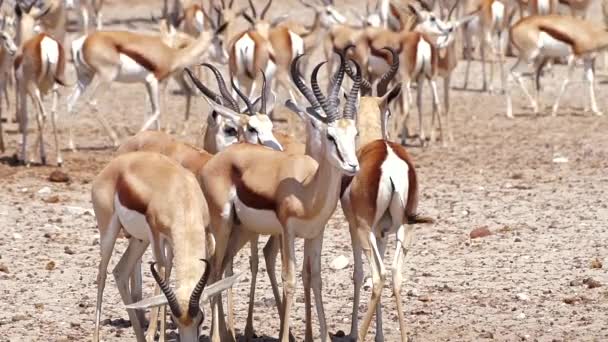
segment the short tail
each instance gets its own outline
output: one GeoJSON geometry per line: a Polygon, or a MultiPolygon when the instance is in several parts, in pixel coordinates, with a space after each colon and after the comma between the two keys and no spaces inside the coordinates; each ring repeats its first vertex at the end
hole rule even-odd
{"type": "Polygon", "coordinates": [[[407,217],[407,223],[410,224],[432,224],[436,222],[433,218],[425,216],[417,215],[411,215],[407,217]]]}

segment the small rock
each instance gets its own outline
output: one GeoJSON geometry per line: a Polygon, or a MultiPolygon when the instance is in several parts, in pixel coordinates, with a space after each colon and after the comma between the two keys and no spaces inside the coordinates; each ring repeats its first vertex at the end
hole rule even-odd
{"type": "Polygon", "coordinates": [[[330,263],[330,267],[335,270],[340,270],[346,268],[349,264],[349,259],[346,257],[342,255],[341,255],[337,257],[330,263]]]}
{"type": "Polygon", "coordinates": [[[50,261],[46,264],[45,269],[49,271],[54,270],[56,266],[55,262],[51,260],[52,261],[50,261]]]}
{"type": "Polygon", "coordinates": [[[40,310],[44,309],[44,304],[40,303],[35,303],[34,306],[35,308],[40,310]]]}
{"type": "Polygon", "coordinates": [[[473,229],[470,233],[470,237],[471,239],[482,238],[490,235],[493,233],[486,227],[481,227],[479,228],[473,229]]]}
{"type": "Polygon", "coordinates": [[[71,322],[70,325],[72,328],[79,327],[80,327],[80,323],[78,322],[71,322]]]}
{"type": "Polygon", "coordinates": [[[69,246],[65,246],[64,248],[64,252],[69,255],[74,255],[75,253],[69,246]]]}
{"type": "Polygon", "coordinates": [[[8,268],[9,267],[2,263],[0,263],[0,272],[5,273],[10,273],[8,268]]]}
{"type": "Polygon", "coordinates": [[[483,332],[478,336],[481,338],[490,339],[494,339],[494,337],[493,333],[489,332],[483,332]]]}
{"type": "Polygon", "coordinates": [[[17,315],[12,316],[11,320],[12,322],[16,322],[26,320],[29,318],[27,316],[22,314],[19,314],[17,315]]]}
{"type": "Polygon", "coordinates": [[[514,242],[522,242],[521,238],[518,237],[514,239],[514,242]]]}
{"type": "Polygon", "coordinates": [[[48,232],[47,232],[43,234],[43,237],[49,239],[53,238],[52,237],[52,234],[48,232]]]}
{"type": "Polygon", "coordinates": [[[576,304],[579,300],[579,298],[577,297],[567,297],[563,299],[563,301],[564,303],[572,305],[576,304]]]}
{"type": "Polygon", "coordinates": [[[363,288],[367,291],[371,289],[373,286],[373,282],[371,277],[368,277],[364,282],[363,288]]]}
{"type": "Polygon", "coordinates": [[[588,288],[591,289],[599,287],[603,286],[602,285],[600,282],[591,278],[587,278],[583,280],[583,284],[587,285],[588,288]]]}
{"type": "Polygon", "coordinates": [[[408,290],[406,294],[409,297],[418,297],[419,295],[419,293],[417,289],[415,288],[411,288],[413,289],[408,290]]]}
{"type": "Polygon", "coordinates": [[[22,235],[18,233],[14,233],[13,236],[14,239],[22,239],[22,235]]]}
{"type": "Polygon", "coordinates": [[[59,203],[60,199],[58,195],[53,195],[43,199],[44,202],[50,204],[59,203]]]}
{"type": "Polygon", "coordinates": [[[558,157],[554,157],[552,161],[554,162],[552,163],[567,163],[569,158],[561,156],[556,156],[558,157]]]}
{"type": "Polygon", "coordinates": [[[570,286],[581,286],[583,284],[581,280],[579,279],[573,279],[575,280],[571,280],[569,283],[570,286]]]}
{"type": "Polygon", "coordinates": [[[519,293],[515,295],[518,300],[526,302],[530,300],[529,296],[527,294],[523,293],[519,293]]]}
{"type": "Polygon", "coordinates": [[[68,174],[59,170],[54,170],[49,176],[48,180],[52,182],[65,183],[70,181],[70,178],[68,174]]]}
{"type": "Polygon", "coordinates": [[[522,312],[520,313],[516,316],[517,319],[522,320],[526,318],[526,317],[525,313],[522,312]]]}
{"type": "Polygon", "coordinates": [[[418,297],[418,300],[422,302],[430,302],[431,300],[432,299],[428,296],[425,295],[418,297]]]}
{"type": "Polygon", "coordinates": [[[601,269],[603,266],[602,262],[597,258],[595,258],[595,259],[591,261],[591,268],[596,269],[601,269]]]}
{"type": "Polygon", "coordinates": [[[37,193],[42,195],[45,194],[50,194],[52,191],[50,187],[46,186],[44,187],[42,187],[37,193]]]}

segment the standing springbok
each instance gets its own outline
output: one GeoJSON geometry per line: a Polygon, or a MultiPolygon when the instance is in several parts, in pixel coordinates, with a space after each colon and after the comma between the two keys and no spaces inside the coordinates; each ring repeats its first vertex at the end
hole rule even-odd
{"type": "Polygon", "coordinates": [[[375,310],[376,318],[376,341],[383,341],[382,321],[380,299],[386,276],[386,271],[383,261],[388,234],[396,234],[397,245],[392,268],[393,290],[396,302],[402,342],[408,341],[401,298],[403,263],[413,237],[414,228],[405,224],[428,222],[432,220],[419,218],[417,214],[418,194],[418,184],[413,163],[405,148],[388,140],[388,120],[390,116],[390,102],[399,96],[402,84],[398,83],[386,92],[389,82],[397,73],[399,66],[399,58],[394,51],[388,49],[393,55],[391,68],[380,79],[378,83],[377,97],[363,96],[360,101],[358,126],[361,147],[357,154],[361,169],[355,176],[345,179],[341,199],[341,204],[350,229],[355,264],[353,277],[354,283],[354,297],[350,337],[356,340],[364,341],[375,310]],[[370,265],[373,283],[372,295],[360,330],[358,330],[358,319],[360,292],[363,280],[362,251],[364,252],[370,265]]]}
{"type": "Polygon", "coordinates": [[[501,80],[501,86],[503,91],[505,87],[504,56],[504,50],[506,33],[509,23],[508,19],[511,3],[506,0],[481,0],[473,12],[477,13],[477,18],[471,20],[464,25],[465,49],[470,52],[467,53],[467,61],[463,88],[467,88],[472,55],[470,51],[472,46],[471,38],[476,34],[479,42],[482,67],[482,91],[486,91],[493,92],[494,64],[498,63],[501,80]],[[486,76],[486,50],[489,48],[491,52],[490,62],[490,70],[489,81],[486,76]]]}
{"type": "MultiPolygon", "coordinates": [[[[205,31],[190,45],[182,49],[167,46],[160,37],[132,32],[122,31],[98,31],[73,41],[71,50],[78,79],[76,86],[68,99],[68,113],[72,114],[79,97],[91,86],[90,95],[94,95],[101,88],[108,88],[112,82],[131,83],[145,83],[150,100],[152,109],[152,116],[146,115],[144,124],[140,130],[145,130],[154,124],[160,129],[159,84],[184,68],[198,63],[203,54],[217,52],[221,48],[219,35],[225,27],[225,23],[214,32],[205,31]]],[[[114,146],[118,146],[118,139],[116,134],[106,121],[103,115],[98,113],[97,117],[110,137],[114,146]]],[[[75,149],[73,138],[73,123],[70,127],[69,148],[75,149]]]]}
{"type": "MultiPolygon", "coordinates": [[[[594,86],[594,64],[597,53],[608,48],[608,32],[598,24],[580,18],[556,15],[547,16],[532,16],[521,19],[512,27],[510,32],[511,42],[519,52],[519,58],[512,68],[509,77],[510,82],[512,77],[517,81],[526,96],[530,100],[534,113],[538,113],[540,109],[540,73],[548,58],[568,58],[568,73],[560,88],[552,109],[553,117],[557,114],[560,100],[570,82],[577,60],[583,60],[585,80],[588,84],[591,110],[595,115],[603,115],[597,105],[594,86]],[[536,99],[531,96],[523,83],[521,74],[524,68],[532,62],[534,65],[534,74],[536,81],[536,99]]],[[[507,117],[513,117],[513,111],[510,90],[507,86],[506,96],[507,104],[507,117]]]]}
{"type": "Polygon", "coordinates": [[[97,279],[97,302],[93,340],[98,341],[103,294],[108,266],[119,231],[123,228],[129,237],[129,244],[113,272],[122,300],[128,306],[128,313],[138,341],[145,341],[143,331],[143,316],[134,310],[168,304],[177,324],[182,341],[198,341],[199,326],[203,319],[203,313],[199,305],[200,300],[232,284],[236,278],[227,278],[224,282],[215,284],[215,290],[208,289],[207,296],[202,294],[211,270],[208,264],[203,275],[201,259],[206,257],[205,232],[209,224],[209,214],[205,199],[194,176],[170,159],[160,154],[147,152],[135,152],[116,157],[97,175],[92,184],[92,200],[100,234],[101,259],[97,279]],[[144,252],[151,243],[155,262],[151,266],[151,272],[165,296],[141,300],[141,277],[136,286],[129,286],[129,281],[144,252]],[[176,270],[176,292],[170,288],[168,281],[173,264],[176,270]],[[158,263],[160,267],[160,272],[153,266],[158,263]]]}
{"type": "MultiPolygon", "coordinates": [[[[220,279],[222,272],[222,264],[233,257],[241,246],[258,234],[275,235],[281,236],[283,275],[283,298],[281,320],[280,342],[289,342],[289,330],[295,284],[295,237],[306,238],[305,247],[304,278],[307,319],[306,340],[312,340],[311,303],[310,288],[312,284],[321,330],[321,340],[329,340],[322,300],[320,269],[320,256],[324,227],[336,207],[339,195],[342,174],[353,175],[359,168],[355,153],[355,139],[357,132],[355,127],[356,101],[359,85],[356,81],[346,101],[344,115],[338,113],[338,93],[344,74],[344,60],[342,60],[341,71],[328,98],[322,94],[317,80],[318,71],[324,63],[319,64],[313,72],[312,83],[314,91],[307,88],[299,76],[295,83],[313,106],[309,111],[303,110],[292,101],[288,101],[288,106],[307,122],[307,156],[275,152],[255,145],[239,144],[231,146],[208,162],[199,178],[210,209],[212,229],[216,244],[211,279],[220,279]],[[320,112],[321,108],[326,113],[324,117],[320,112]]],[[[230,337],[219,336],[219,323],[222,300],[213,300],[213,318],[212,341],[226,340],[230,337]]]]}
{"type": "MultiPolygon", "coordinates": [[[[1,99],[5,98],[8,99],[5,95],[8,78],[12,75],[11,71],[13,63],[13,59],[18,49],[11,35],[6,31],[2,30],[0,33],[0,152],[5,153],[5,145],[3,135],[2,119],[3,115],[2,108],[1,99]]],[[[6,101],[6,107],[8,110],[8,101],[6,101]]]]}
{"type": "Polygon", "coordinates": [[[104,2],[104,0],[65,0],[66,9],[71,10],[75,10],[79,12],[79,23],[81,26],[81,32],[85,35],[89,33],[90,25],[90,17],[92,13],[95,25],[97,31],[102,30],[103,25],[102,14],[101,10],[104,2]]]}

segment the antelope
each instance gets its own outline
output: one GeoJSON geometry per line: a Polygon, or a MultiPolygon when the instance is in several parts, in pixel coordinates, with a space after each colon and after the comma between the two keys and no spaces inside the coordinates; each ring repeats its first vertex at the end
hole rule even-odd
{"type": "Polygon", "coordinates": [[[92,201],[100,235],[101,260],[99,266],[97,280],[97,299],[93,340],[99,342],[99,326],[107,269],[119,231],[123,228],[129,237],[129,245],[113,271],[122,300],[128,307],[128,313],[138,341],[144,341],[143,315],[134,310],[168,304],[179,330],[181,341],[198,341],[199,327],[204,317],[199,302],[233,284],[236,278],[228,278],[203,294],[211,270],[208,263],[203,259],[206,255],[205,232],[209,224],[209,214],[206,202],[194,175],[163,155],[147,152],[135,152],[117,156],[97,175],[92,184],[92,201]],[[151,266],[151,272],[164,295],[141,300],[141,278],[134,273],[136,266],[140,264],[142,255],[151,243],[155,261],[151,266]],[[168,281],[173,264],[176,270],[176,291],[170,288],[168,281]],[[128,286],[132,273],[137,277],[136,286],[128,286]],[[207,263],[204,274],[199,258],[207,263]],[[155,264],[160,266],[157,272],[155,264]]]}
{"type": "MultiPolygon", "coordinates": [[[[573,17],[554,15],[546,16],[532,16],[521,19],[512,27],[510,32],[511,42],[519,52],[519,58],[511,69],[509,81],[513,78],[517,81],[526,96],[530,100],[534,113],[539,113],[540,97],[540,73],[545,63],[548,58],[559,58],[568,57],[568,73],[561,86],[552,109],[552,115],[556,117],[561,97],[570,82],[577,60],[583,60],[585,80],[588,84],[591,110],[595,115],[603,115],[597,105],[594,87],[594,63],[598,53],[608,48],[608,33],[601,26],[586,20],[573,17]],[[531,63],[534,65],[534,74],[536,81],[536,100],[531,96],[524,84],[521,76],[522,68],[531,63]]],[[[507,117],[513,118],[510,90],[508,87],[506,92],[507,108],[507,117]]]]}
{"type": "MultiPolygon", "coordinates": [[[[153,123],[158,130],[160,126],[159,85],[175,73],[190,65],[196,64],[205,53],[216,53],[220,50],[219,35],[225,27],[225,23],[214,32],[203,32],[193,43],[182,49],[174,48],[167,46],[160,37],[132,32],[124,31],[98,31],[73,41],[71,50],[78,79],[77,83],[68,99],[68,113],[72,114],[79,98],[86,89],[90,87],[92,96],[101,88],[108,88],[112,82],[131,83],[145,83],[152,107],[152,116],[146,116],[141,130],[147,130],[153,123]],[[206,51],[211,48],[210,52],[206,51]]],[[[98,114],[97,117],[110,137],[114,146],[118,145],[118,137],[103,116],[98,114]]],[[[70,124],[69,147],[75,151],[73,139],[73,124],[70,124]]]]}
{"type": "MultiPolygon", "coordinates": [[[[359,85],[357,81],[347,98],[343,116],[338,113],[338,97],[340,85],[344,75],[344,62],[342,58],[341,71],[328,98],[323,95],[317,81],[318,71],[324,63],[319,64],[313,72],[312,83],[314,90],[310,90],[298,75],[294,80],[298,88],[311,103],[313,108],[306,112],[290,99],[286,104],[307,122],[306,156],[276,152],[255,145],[239,144],[231,146],[207,162],[199,178],[210,209],[212,227],[215,244],[211,279],[220,279],[222,272],[222,265],[236,254],[242,245],[259,234],[276,235],[281,236],[283,275],[283,295],[280,340],[284,342],[289,340],[289,330],[295,283],[295,263],[294,238],[299,237],[306,238],[305,249],[304,275],[307,318],[311,318],[310,287],[312,283],[321,330],[321,340],[329,340],[322,300],[320,270],[320,255],[324,226],[335,209],[339,197],[340,183],[343,174],[352,175],[358,171],[358,162],[355,155],[355,129],[356,101],[359,85]],[[321,108],[326,113],[324,117],[320,112],[321,108]],[[233,222],[237,217],[239,223],[233,222]]],[[[213,300],[213,314],[212,341],[226,340],[225,336],[218,337],[221,300],[213,300]]],[[[306,340],[312,340],[312,322],[307,319],[306,340]]]]}
{"type": "MultiPolygon", "coordinates": [[[[2,30],[0,33],[0,90],[0,99],[4,97],[8,100],[6,93],[7,89],[6,87],[8,78],[12,75],[11,70],[13,63],[13,59],[18,49],[11,35],[6,31],[2,30]]],[[[5,153],[5,145],[3,136],[2,117],[2,107],[0,102],[0,152],[5,153]]],[[[5,101],[8,110],[9,101],[5,101]]]]}
{"type": "Polygon", "coordinates": [[[386,271],[383,261],[388,234],[396,234],[397,244],[392,268],[393,290],[396,302],[402,341],[408,341],[401,296],[403,264],[414,234],[414,227],[406,225],[433,221],[417,216],[418,194],[418,186],[416,172],[411,158],[405,148],[388,140],[388,120],[390,116],[390,102],[398,98],[402,85],[398,83],[388,90],[388,84],[395,76],[399,67],[399,58],[394,50],[387,48],[392,55],[392,65],[380,79],[377,86],[377,96],[365,96],[360,99],[358,127],[361,147],[357,153],[361,169],[354,177],[345,177],[340,201],[349,226],[353,249],[354,263],[354,297],[350,337],[355,340],[364,341],[375,310],[376,318],[376,341],[383,341],[382,322],[380,299],[386,275],[386,271]],[[373,290],[361,328],[358,331],[358,319],[360,291],[363,280],[362,251],[364,251],[370,265],[373,282],[373,290]]]}
{"type": "Polygon", "coordinates": [[[37,112],[36,117],[38,132],[37,143],[42,164],[46,164],[46,154],[43,137],[44,131],[44,122],[47,116],[42,100],[44,95],[53,89],[53,101],[51,111],[51,120],[57,157],[57,165],[61,166],[63,162],[57,133],[56,120],[56,110],[58,98],[58,90],[55,86],[56,83],[63,86],[67,85],[64,74],[65,66],[65,52],[60,42],[44,33],[32,34],[33,24],[37,18],[46,12],[31,8],[29,12],[17,5],[19,22],[19,37],[23,41],[19,52],[15,58],[14,63],[15,76],[18,81],[16,94],[18,98],[17,105],[18,116],[22,133],[22,144],[19,159],[24,164],[31,163],[27,156],[28,117],[27,102],[28,95],[35,104],[37,112]]]}
{"type": "MultiPolygon", "coordinates": [[[[482,91],[486,91],[493,92],[494,65],[498,59],[501,82],[501,86],[504,91],[505,85],[504,58],[504,53],[503,49],[505,34],[508,27],[509,9],[510,4],[504,0],[481,0],[475,10],[477,17],[465,24],[464,27],[465,46],[469,49],[471,48],[471,39],[473,35],[477,35],[479,40],[482,69],[482,91]],[[490,62],[490,69],[489,82],[486,77],[486,48],[490,48],[492,54],[490,62]]],[[[467,88],[471,61],[472,57],[468,52],[463,89],[467,88]]]]}
{"type": "Polygon", "coordinates": [[[104,2],[104,0],[65,0],[66,9],[71,10],[75,10],[79,12],[79,19],[81,27],[81,32],[86,35],[89,33],[90,24],[89,23],[90,14],[92,14],[94,20],[95,26],[98,31],[102,30],[103,25],[102,14],[101,10],[104,2]]]}

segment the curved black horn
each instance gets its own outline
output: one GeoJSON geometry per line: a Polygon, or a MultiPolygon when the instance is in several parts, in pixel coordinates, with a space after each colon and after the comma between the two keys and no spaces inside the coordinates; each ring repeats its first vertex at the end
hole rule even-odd
{"type": "Polygon", "coordinates": [[[231,0],[229,3],[229,6],[227,7],[232,8],[233,7],[234,1],[235,0],[231,0]]]}
{"type": "Polygon", "coordinates": [[[447,21],[449,21],[459,2],[460,1],[456,0],[454,1],[454,5],[451,8],[448,13],[447,21]]]}
{"type": "Polygon", "coordinates": [[[151,272],[154,278],[158,284],[160,288],[168,300],[168,304],[172,312],[175,317],[181,317],[181,309],[178,302],[175,294],[166,281],[161,278],[157,272],[155,268],[156,261],[149,264],[150,266],[151,272]]]}
{"type": "Polygon", "coordinates": [[[222,97],[204,85],[194,74],[189,68],[185,68],[185,70],[188,75],[196,87],[207,97],[213,101],[219,104],[223,104],[222,97]]]}
{"type": "Polygon", "coordinates": [[[263,81],[262,86],[261,102],[260,113],[263,114],[267,114],[267,107],[266,109],[267,101],[267,83],[266,76],[263,70],[260,69],[262,76],[263,81]]]}
{"type": "Polygon", "coordinates": [[[188,311],[189,317],[195,317],[200,310],[200,299],[209,277],[211,269],[210,263],[206,259],[201,259],[206,265],[205,270],[199,281],[195,287],[190,297],[188,311]]]}
{"type": "Polygon", "coordinates": [[[338,52],[340,59],[340,65],[338,70],[335,76],[335,81],[332,85],[329,95],[329,99],[330,107],[331,112],[328,112],[328,117],[331,118],[330,122],[339,118],[339,95],[341,87],[345,74],[345,70],[346,60],[344,51],[347,51],[345,50],[338,52]]]}
{"type": "Polygon", "coordinates": [[[221,5],[224,10],[226,8],[225,1],[226,0],[221,0],[221,5]]]}
{"type": "Polygon", "coordinates": [[[241,13],[242,15],[252,26],[255,25],[255,20],[250,16],[245,12],[247,11],[244,11],[241,13]]]}
{"type": "Polygon", "coordinates": [[[389,84],[396,75],[399,68],[399,57],[397,53],[393,48],[389,47],[384,47],[383,50],[389,51],[392,57],[392,63],[388,71],[383,75],[378,83],[377,88],[377,96],[383,96],[386,92],[389,84]]]}
{"type": "Polygon", "coordinates": [[[361,74],[361,68],[355,60],[350,60],[355,64],[356,73],[352,87],[346,99],[346,102],[343,113],[343,118],[348,119],[354,120],[357,110],[356,105],[357,107],[357,100],[359,93],[362,78],[361,74]]]}
{"type": "Polygon", "coordinates": [[[238,103],[232,96],[226,85],[225,81],[221,73],[217,68],[212,65],[208,63],[201,64],[211,70],[214,74],[216,78],[219,90],[222,96],[225,101],[230,107],[232,109],[239,112],[238,103]]]}
{"type": "Polygon", "coordinates": [[[331,116],[332,109],[331,111],[331,106],[328,100],[323,94],[318,83],[318,72],[321,67],[327,62],[325,61],[320,63],[315,67],[311,76],[311,83],[313,92],[316,98],[323,110],[326,114],[328,121],[332,121],[337,119],[331,116]]]}
{"type": "Polygon", "coordinates": [[[263,19],[265,18],[265,16],[271,5],[273,0],[269,0],[267,4],[263,9],[260,15],[260,18],[263,19]]]}
{"type": "Polygon", "coordinates": [[[250,7],[251,8],[253,17],[256,19],[258,18],[257,15],[257,13],[254,5],[252,0],[248,0],[250,7]]]}
{"type": "Polygon", "coordinates": [[[233,88],[241,99],[245,102],[247,109],[247,114],[251,116],[255,115],[255,112],[252,104],[248,97],[238,88],[233,79],[232,78],[231,83],[231,84],[233,88]]]}
{"type": "Polygon", "coordinates": [[[297,88],[300,92],[308,101],[314,108],[320,108],[320,105],[311,89],[307,87],[299,72],[298,66],[299,60],[305,55],[301,54],[296,56],[291,63],[290,68],[290,73],[293,81],[297,88]]]}

